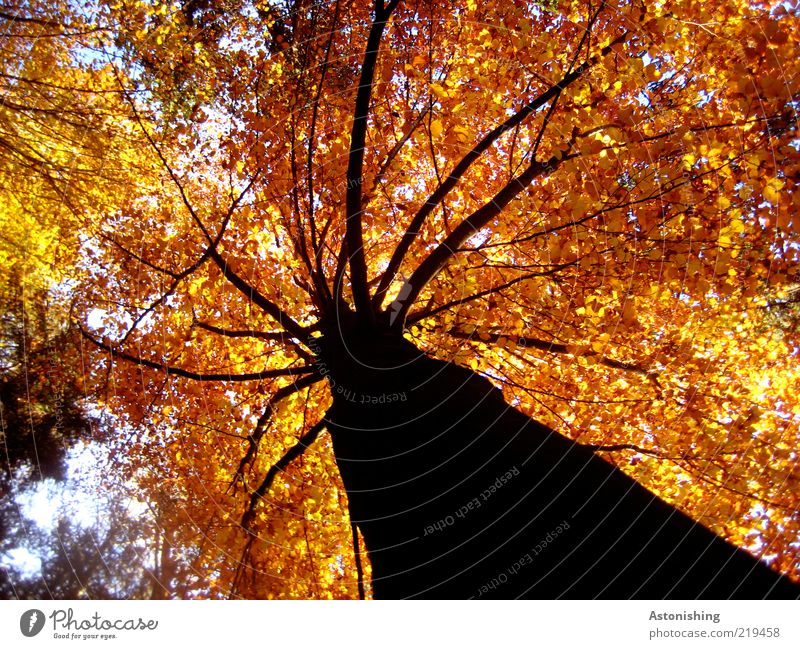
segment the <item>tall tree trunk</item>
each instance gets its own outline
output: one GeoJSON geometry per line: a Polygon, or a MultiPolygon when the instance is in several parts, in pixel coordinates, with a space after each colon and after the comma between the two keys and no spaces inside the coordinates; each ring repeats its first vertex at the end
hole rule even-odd
{"type": "Polygon", "coordinates": [[[491,382],[464,367],[427,357],[406,340],[380,331],[325,332],[320,345],[320,369],[329,376],[334,397],[328,424],[353,517],[363,534],[372,564],[374,595],[379,598],[729,598],[800,597],[799,587],[670,506],[598,456],[509,406],[491,382]]]}

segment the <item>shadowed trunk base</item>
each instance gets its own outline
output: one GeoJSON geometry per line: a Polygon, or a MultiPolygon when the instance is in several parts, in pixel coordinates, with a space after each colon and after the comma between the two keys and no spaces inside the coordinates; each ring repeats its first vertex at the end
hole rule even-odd
{"type": "Polygon", "coordinates": [[[348,347],[326,335],[321,346],[320,364],[330,379],[334,398],[328,425],[354,520],[362,531],[372,565],[375,598],[652,598],[656,599],[799,598],[800,587],[741,550],[737,549],[657,497],[598,456],[506,405],[501,392],[480,376],[459,366],[427,357],[405,340],[379,334],[354,338],[348,347]]]}

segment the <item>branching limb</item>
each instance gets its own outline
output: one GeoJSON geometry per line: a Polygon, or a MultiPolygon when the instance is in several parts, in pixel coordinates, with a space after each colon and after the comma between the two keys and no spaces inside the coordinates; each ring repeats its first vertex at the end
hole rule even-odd
{"type": "Polygon", "coordinates": [[[301,347],[301,343],[296,339],[291,337],[285,332],[265,332],[250,329],[244,330],[232,330],[215,326],[195,319],[192,325],[224,337],[239,338],[245,338],[249,337],[269,341],[276,341],[292,346],[298,355],[310,364],[314,364],[314,359],[305,348],[301,347]]]}
{"type": "Polygon", "coordinates": [[[611,51],[613,46],[625,41],[629,34],[627,32],[603,48],[600,53],[589,59],[567,74],[558,82],[549,88],[483,137],[456,165],[445,180],[426,201],[413,218],[392,256],[374,297],[374,305],[381,304],[408,251],[418,235],[425,220],[438,206],[461,179],[475,161],[497,141],[503,134],[519,125],[528,117],[553,100],[566,88],[577,80],[590,68],[611,51]]]}
{"type": "MultiPolygon", "coordinates": [[[[198,263],[202,263],[208,255],[230,282],[254,303],[274,319],[289,333],[301,340],[306,339],[306,330],[281,308],[259,292],[231,268],[227,261],[219,252],[218,247],[227,225],[237,205],[252,184],[254,179],[232,204],[216,236],[212,236],[195,209],[187,194],[182,182],[167,160],[161,149],[145,125],[133,100],[125,93],[133,115],[142,133],[175,187],[185,208],[210,245],[198,263]]],[[[116,70],[114,70],[119,87],[124,89],[124,85],[116,70]]]]}
{"type": "MultiPolygon", "coordinates": [[[[525,336],[518,336],[501,333],[480,332],[480,335],[473,333],[469,333],[456,329],[452,329],[447,333],[456,338],[470,340],[487,343],[498,344],[501,339],[514,342],[518,348],[538,349],[549,353],[562,354],[575,354],[568,345],[525,336]]],[[[629,371],[648,376],[657,373],[642,367],[636,363],[622,361],[601,357],[598,363],[614,369],[629,371]]]]}
{"type": "Polygon", "coordinates": [[[581,444],[583,447],[593,451],[604,451],[611,452],[623,450],[632,450],[642,454],[647,455],[661,459],[682,459],[680,458],[670,458],[666,456],[661,452],[654,449],[649,449],[633,444],[621,443],[623,444],[610,444],[606,445],[596,444],[581,444]]]}
{"type": "Polygon", "coordinates": [[[458,250],[462,244],[488,224],[492,219],[499,215],[509,203],[532,183],[535,178],[543,174],[551,172],[574,155],[553,156],[543,163],[534,159],[523,172],[508,183],[490,200],[461,222],[425,259],[412,274],[407,283],[408,290],[393,323],[394,328],[402,330],[408,311],[424,288],[458,250]]]}
{"type": "Polygon", "coordinates": [[[433,105],[429,103],[428,106],[421,110],[419,114],[411,125],[388,153],[384,161],[381,165],[375,177],[375,183],[376,187],[381,182],[392,163],[402,148],[408,141],[425,118],[430,112],[433,105]]]}
{"type": "Polygon", "coordinates": [[[280,401],[308,387],[321,380],[320,376],[315,373],[306,376],[278,389],[272,396],[263,411],[249,439],[248,449],[240,462],[231,484],[232,487],[239,479],[244,483],[244,470],[255,458],[261,440],[266,432],[267,428],[275,413],[275,409],[280,401]]]}
{"type": "Polygon", "coordinates": [[[278,341],[282,342],[286,341],[287,335],[285,332],[264,332],[257,330],[232,330],[219,327],[198,320],[194,320],[193,325],[213,333],[227,337],[250,337],[270,341],[278,341]]]}
{"type": "MultiPolygon", "coordinates": [[[[374,320],[369,298],[366,262],[363,246],[362,217],[362,193],[364,156],[370,104],[374,81],[374,76],[380,45],[385,27],[399,0],[393,0],[385,7],[382,0],[375,5],[375,16],[369,34],[361,68],[361,73],[354,110],[347,173],[345,242],[350,270],[352,292],[356,310],[361,319],[368,322],[374,320]]],[[[335,284],[341,286],[341,277],[337,276],[335,284]]]]}
{"type": "MultiPolygon", "coordinates": [[[[292,213],[296,230],[290,228],[289,232],[296,254],[307,270],[310,276],[315,281],[315,272],[307,246],[305,226],[300,203],[299,176],[299,163],[297,157],[297,116],[296,111],[292,110],[290,122],[290,166],[292,177],[292,184],[290,192],[291,197],[292,213]]],[[[320,292],[319,297],[325,294],[320,292]]]]}
{"type": "Polygon", "coordinates": [[[117,350],[112,346],[96,339],[78,324],[79,330],[84,337],[96,346],[118,357],[138,365],[164,371],[167,375],[178,376],[199,381],[258,381],[270,378],[308,374],[314,372],[314,368],[309,366],[291,367],[276,369],[265,369],[257,372],[237,374],[229,373],[200,373],[173,366],[166,363],[148,360],[117,350]]]}
{"type": "Polygon", "coordinates": [[[321,66],[320,78],[313,102],[306,160],[306,180],[308,191],[308,211],[312,246],[317,262],[317,272],[323,277],[322,269],[319,263],[321,255],[321,243],[319,239],[314,217],[315,211],[314,201],[315,197],[314,182],[314,156],[316,148],[316,132],[318,120],[320,98],[322,93],[329,68],[330,56],[336,31],[340,6],[340,0],[335,1],[334,12],[323,59],[321,66]]]}
{"type": "Polygon", "coordinates": [[[453,300],[438,306],[426,308],[421,311],[410,314],[406,321],[409,325],[413,324],[454,307],[498,293],[516,284],[529,279],[553,275],[560,271],[577,264],[577,262],[566,262],[561,264],[554,264],[549,266],[547,270],[525,274],[505,282],[467,296],[453,300]]]}
{"type": "Polygon", "coordinates": [[[229,281],[255,304],[271,317],[290,334],[302,341],[307,341],[307,330],[298,323],[281,308],[260,293],[251,285],[234,271],[214,247],[211,252],[212,258],[221,270],[223,274],[229,281]]]}
{"type": "Polygon", "coordinates": [[[0,19],[1,19],[15,23],[28,23],[51,27],[64,27],[61,23],[57,21],[31,16],[25,16],[18,13],[14,14],[4,11],[0,11],[0,19]]]}
{"type": "Polygon", "coordinates": [[[283,471],[309,447],[316,439],[321,431],[326,427],[326,417],[324,417],[301,437],[299,441],[293,446],[270,468],[262,482],[251,496],[248,507],[242,517],[242,526],[246,531],[250,532],[258,503],[268,491],[277,475],[283,471]]]}

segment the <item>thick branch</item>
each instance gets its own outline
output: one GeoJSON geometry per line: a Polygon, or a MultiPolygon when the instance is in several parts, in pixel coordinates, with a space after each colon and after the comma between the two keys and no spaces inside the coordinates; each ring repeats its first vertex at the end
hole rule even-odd
{"type": "MultiPolygon", "coordinates": [[[[374,73],[381,41],[386,25],[399,0],[394,0],[384,8],[382,3],[376,4],[375,18],[371,27],[361,68],[361,74],[356,98],[351,136],[347,175],[346,206],[346,224],[345,243],[347,247],[351,279],[351,288],[356,309],[360,317],[368,321],[373,319],[367,284],[366,260],[363,248],[362,215],[362,190],[364,154],[371,97],[374,80],[374,73]]],[[[337,278],[337,285],[341,278],[337,278]]]]}
{"type": "MultiPolygon", "coordinates": [[[[567,345],[525,336],[517,337],[513,335],[498,333],[481,332],[480,334],[469,333],[456,329],[451,329],[447,333],[456,338],[496,344],[502,339],[513,340],[517,347],[542,350],[546,352],[558,354],[574,354],[567,345]]],[[[656,374],[635,363],[621,361],[602,357],[597,361],[601,364],[611,368],[634,372],[645,375],[656,374]]]]}
{"type": "Polygon", "coordinates": [[[596,452],[599,451],[604,451],[611,452],[623,450],[632,450],[637,452],[643,454],[662,459],[676,459],[666,457],[662,452],[652,449],[647,449],[634,444],[628,444],[623,443],[619,444],[611,444],[607,445],[593,444],[582,444],[583,447],[596,452]]]}
{"type": "Polygon", "coordinates": [[[264,332],[257,330],[231,330],[219,327],[198,320],[194,320],[193,325],[213,333],[227,337],[248,337],[257,338],[263,340],[284,342],[288,335],[284,332],[264,332]]]}
{"type": "MultiPolygon", "coordinates": [[[[410,315],[407,320],[408,324],[413,324],[456,306],[471,302],[496,293],[500,293],[504,290],[516,284],[529,279],[554,275],[558,272],[575,265],[578,262],[564,262],[566,263],[548,265],[547,270],[532,273],[528,273],[494,286],[475,293],[453,300],[441,305],[425,309],[410,315]]],[[[519,268],[518,265],[513,268],[519,268]]]]}
{"type": "Polygon", "coordinates": [[[192,325],[221,336],[235,338],[245,338],[249,337],[269,341],[275,341],[291,345],[299,356],[308,362],[313,364],[314,360],[312,356],[301,345],[306,343],[306,341],[300,341],[291,337],[285,332],[265,332],[250,329],[244,330],[232,330],[219,327],[195,319],[192,325]]]}
{"type": "Polygon", "coordinates": [[[0,19],[17,23],[30,23],[50,27],[63,27],[58,21],[35,17],[25,16],[17,14],[11,14],[4,11],[0,11],[0,19]]]}
{"type": "Polygon", "coordinates": [[[247,297],[275,320],[289,333],[300,340],[305,342],[307,338],[307,331],[281,308],[256,290],[252,285],[242,278],[229,266],[227,261],[222,257],[214,245],[211,249],[211,257],[228,280],[247,297]]]}
{"type": "MultiPolygon", "coordinates": [[[[297,230],[296,235],[289,231],[296,253],[308,271],[311,278],[316,283],[314,266],[311,261],[306,240],[306,235],[302,212],[300,207],[298,162],[296,152],[298,147],[296,127],[297,115],[294,109],[291,114],[290,125],[290,166],[292,177],[291,196],[292,212],[297,230]]],[[[324,294],[320,289],[316,295],[321,299],[324,294]]]]}
{"type": "MultiPolygon", "coordinates": [[[[314,218],[315,207],[314,202],[315,195],[314,188],[314,157],[316,146],[316,131],[318,119],[320,99],[329,67],[330,56],[336,31],[340,6],[340,1],[336,0],[332,22],[321,67],[320,77],[313,102],[306,161],[306,180],[308,188],[308,207],[309,221],[313,248],[318,262],[320,257],[320,244],[317,237],[316,224],[314,218]]],[[[318,264],[318,271],[322,277],[320,266],[318,264]]]]}
{"type": "Polygon", "coordinates": [[[78,325],[81,334],[94,345],[118,357],[138,365],[164,371],[166,374],[201,381],[257,381],[275,377],[302,375],[314,372],[314,368],[305,366],[295,368],[265,369],[258,372],[238,374],[226,373],[200,373],[169,365],[165,363],[148,360],[117,350],[112,346],[97,340],[86,331],[82,326],[78,325]]]}
{"type": "Polygon", "coordinates": [[[552,171],[571,156],[565,155],[559,158],[553,157],[546,162],[532,161],[525,171],[505,185],[494,197],[465,219],[434,249],[412,274],[407,283],[408,290],[393,323],[394,328],[402,329],[409,309],[429,281],[433,279],[464,242],[484,227],[494,218],[519,194],[530,185],[535,178],[543,173],[552,171]]]}

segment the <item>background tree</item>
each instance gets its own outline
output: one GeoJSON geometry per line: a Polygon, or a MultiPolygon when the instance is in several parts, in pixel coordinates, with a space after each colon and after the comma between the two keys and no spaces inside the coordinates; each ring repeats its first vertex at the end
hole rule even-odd
{"type": "MultiPolygon", "coordinates": [[[[117,597],[146,592],[157,570],[145,575],[141,545],[159,535],[126,513],[121,504],[108,501],[101,516],[98,501],[93,524],[75,524],[78,506],[71,506],[50,526],[41,527],[41,520],[23,504],[46,490],[52,502],[74,499],[81,490],[75,467],[97,462],[101,472],[97,444],[105,441],[109,425],[85,393],[83,339],[69,324],[70,292],[83,272],[81,264],[87,243],[85,228],[99,213],[106,214],[127,191],[138,192],[136,180],[145,182],[146,170],[132,154],[136,131],[132,129],[110,68],[95,46],[107,33],[70,3],[11,2],[0,4],[0,311],[0,447],[3,469],[0,479],[0,591],[4,597],[117,597]],[[23,553],[42,568],[22,573],[13,559],[23,553]]],[[[85,509],[90,505],[84,493],[79,504],[85,509]]],[[[98,486],[98,474],[85,480],[98,486]]]]}
{"type": "Polygon", "coordinates": [[[127,497],[119,486],[113,490],[106,483],[104,493],[100,494],[78,476],[71,475],[69,480],[39,482],[36,490],[28,489],[13,501],[7,498],[2,501],[3,534],[0,538],[0,557],[3,569],[0,573],[0,596],[6,599],[120,599],[160,597],[166,586],[159,556],[155,556],[162,536],[140,502],[127,497]],[[59,503],[49,520],[39,512],[35,519],[27,516],[34,512],[33,499],[47,497],[50,503],[59,503]]]}
{"type": "Polygon", "coordinates": [[[86,36],[102,31],[83,20],[70,7],[41,3],[7,3],[0,9],[0,81],[3,97],[0,106],[0,221],[2,225],[0,285],[3,315],[0,330],[2,341],[2,366],[3,441],[7,459],[6,476],[23,464],[40,477],[63,477],[63,454],[72,442],[88,435],[89,422],[79,403],[82,398],[80,337],[68,331],[69,289],[80,272],[77,262],[84,239],[80,231],[97,212],[92,208],[102,202],[104,211],[114,205],[108,197],[120,193],[122,170],[109,164],[109,158],[122,157],[126,139],[117,93],[109,87],[108,69],[88,60],[92,55],[86,36]]]}
{"type": "MultiPolygon", "coordinates": [[[[358,580],[346,500],[326,426],[343,440],[346,423],[373,430],[354,450],[379,455],[414,427],[406,421],[394,434],[376,432],[403,411],[379,400],[420,393],[424,372],[400,380],[387,366],[411,353],[401,340],[488,378],[517,410],[599,453],[651,490],[734,543],[767,558],[779,570],[797,576],[797,331],[773,326],[767,314],[791,296],[797,281],[797,12],[779,3],[673,3],[668,7],[609,2],[536,4],[332,3],[153,3],[124,0],[108,6],[102,19],[116,34],[108,55],[145,145],[136,159],[161,177],[127,196],[93,232],[90,275],[75,294],[84,334],[96,342],[95,383],[130,435],[118,449],[124,475],[135,476],[145,494],[169,490],[171,539],[192,552],[198,593],[249,596],[354,596],[358,580]],[[377,401],[375,411],[347,410],[350,397],[377,401]],[[362,366],[348,361],[348,346],[362,366]]],[[[430,489],[437,504],[410,520],[421,529],[458,502],[447,497],[452,472],[426,483],[414,465],[393,468],[430,489]]],[[[461,421],[470,391],[489,384],[464,377],[466,387],[448,417],[461,421]]],[[[377,497],[360,508],[392,514],[396,503],[377,497]]],[[[448,364],[447,380],[429,393],[445,397],[459,376],[448,364]]],[[[426,459],[457,455],[454,441],[426,459]]]]}

